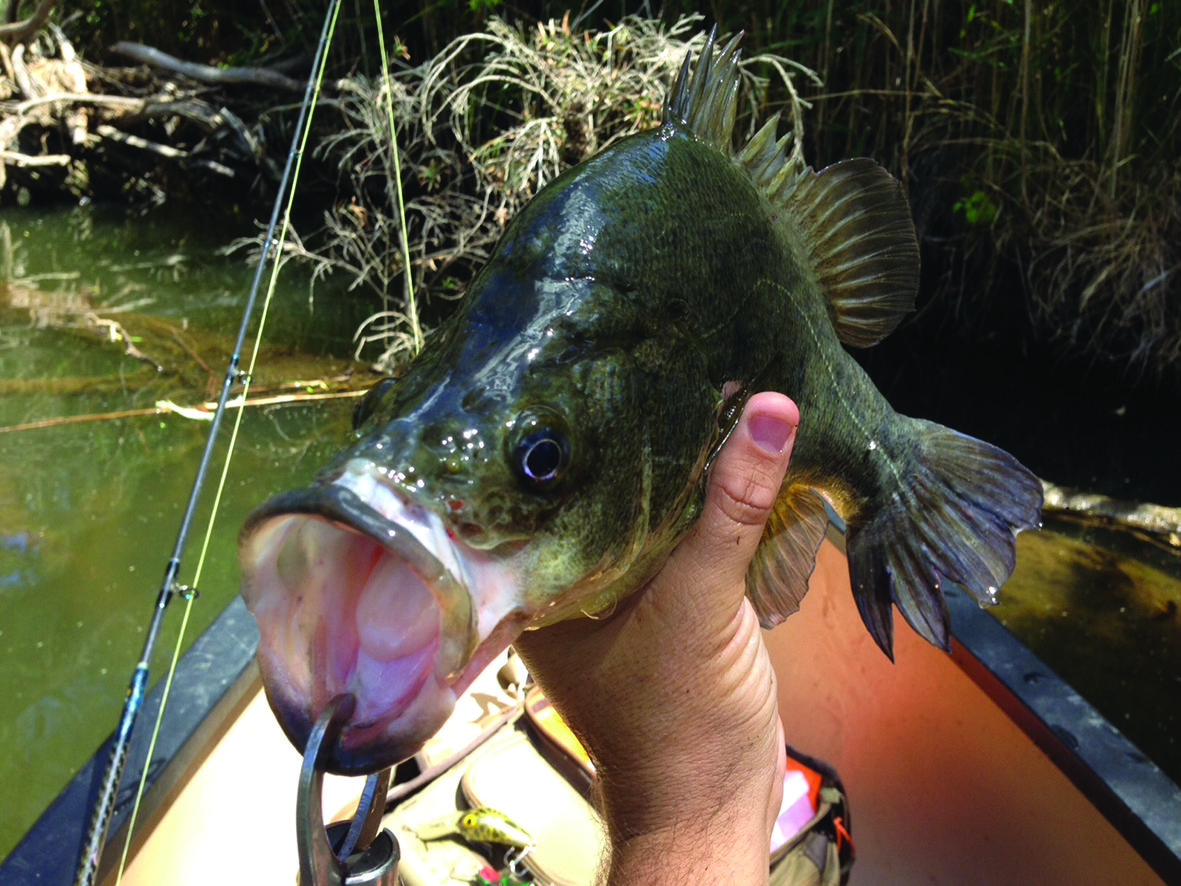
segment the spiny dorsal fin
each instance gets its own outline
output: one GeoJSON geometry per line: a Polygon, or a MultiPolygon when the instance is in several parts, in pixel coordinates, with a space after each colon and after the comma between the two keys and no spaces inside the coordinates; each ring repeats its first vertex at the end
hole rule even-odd
{"type": "Polygon", "coordinates": [[[783,208],[779,223],[793,232],[803,245],[801,258],[811,263],[817,281],[829,298],[839,339],[858,348],[874,344],[892,332],[904,315],[913,309],[919,274],[918,248],[909,208],[900,184],[868,158],[844,161],[815,172],[804,167],[797,152],[786,152],[792,138],[790,133],[776,140],[779,116],[772,117],[736,156],[731,144],[740,76],[738,43],[742,34],[735,35],[715,56],[715,31],[711,31],[694,69],[687,53],[676,84],[664,103],[663,122],[684,128],[699,140],[737,160],[773,207],[783,208]]]}
{"type": "Polygon", "coordinates": [[[785,185],[772,202],[790,204],[790,214],[810,253],[817,279],[829,298],[839,340],[854,347],[872,346],[894,330],[904,315],[912,310],[919,282],[919,252],[911,215],[901,184],[871,160],[863,158],[839,162],[817,172],[806,170],[785,185]]]}
{"type": "Polygon", "coordinates": [[[709,34],[695,69],[690,73],[691,52],[686,54],[676,84],[665,100],[662,116],[662,123],[678,125],[688,130],[699,140],[728,155],[733,153],[731,143],[740,75],[738,63],[742,52],[737,46],[743,32],[738,33],[722,48],[718,58],[714,58],[716,27],[709,34]]]}

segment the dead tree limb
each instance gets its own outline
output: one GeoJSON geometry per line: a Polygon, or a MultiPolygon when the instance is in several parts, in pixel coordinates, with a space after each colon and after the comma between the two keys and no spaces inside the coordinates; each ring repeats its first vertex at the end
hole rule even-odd
{"type": "MultiPolygon", "coordinates": [[[[0,25],[0,41],[12,45],[25,42],[36,33],[46,21],[51,10],[56,4],[57,0],[43,0],[30,17],[24,21],[7,23],[0,25]]],[[[17,8],[16,0],[12,0],[7,9],[6,16],[14,16],[17,8]]]]}
{"type": "Polygon", "coordinates": [[[274,87],[299,93],[305,88],[305,84],[272,70],[263,68],[230,67],[220,68],[183,61],[154,48],[142,44],[121,41],[110,47],[110,51],[138,62],[179,74],[199,82],[218,85],[233,84],[243,84],[274,87]]]}
{"type": "Polygon", "coordinates": [[[34,156],[4,149],[0,149],[0,164],[9,164],[20,167],[53,166],[66,166],[74,159],[68,154],[51,154],[34,156]]]}

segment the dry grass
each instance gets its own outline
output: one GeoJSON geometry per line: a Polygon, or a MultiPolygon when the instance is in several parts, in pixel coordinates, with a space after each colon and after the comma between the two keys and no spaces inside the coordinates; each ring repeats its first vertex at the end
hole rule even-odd
{"type": "MultiPolygon", "coordinates": [[[[324,230],[289,248],[290,254],[312,263],[317,276],[344,275],[352,287],[370,287],[383,304],[358,332],[357,353],[386,371],[413,353],[421,332],[416,325],[422,305],[407,303],[409,291],[433,300],[457,297],[478,264],[486,259],[509,219],[550,179],[618,139],[658,124],[663,98],[687,51],[699,52],[705,41],[700,16],[687,16],[670,25],[630,16],[608,31],[575,32],[565,19],[520,29],[492,19],[484,31],[460,37],[420,67],[403,66],[386,82],[356,78],[343,83],[337,103],[348,126],[323,141],[317,152],[340,168],[347,198],[324,215],[324,230]],[[400,242],[402,224],[409,235],[412,286],[407,286],[400,242]],[[400,175],[406,194],[404,219],[394,209],[391,184],[400,175]],[[397,166],[385,109],[387,93],[394,110],[400,159],[397,166]]],[[[763,102],[772,76],[789,97],[786,116],[793,121],[797,150],[801,142],[803,104],[791,76],[816,76],[782,57],[762,54],[744,62],[745,102],[751,112],[763,102]]],[[[442,314],[437,305],[427,315],[442,314]]]]}

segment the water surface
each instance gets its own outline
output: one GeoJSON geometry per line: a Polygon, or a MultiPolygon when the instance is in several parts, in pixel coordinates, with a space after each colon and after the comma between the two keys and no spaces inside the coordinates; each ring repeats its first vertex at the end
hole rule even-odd
{"type": "Polygon", "coordinates": [[[1022,533],[1018,538],[1017,569],[998,595],[1001,603],[990,611],[1032,651],[1082,695],[1175,782],[1181,784],[1181,554],[1168,540],[1097,521],[1051,514],[1046,519],[1046,531],[1022,533]]]}
{"type": "MultiPolygon", "coordinates": [[[[6,213],[0,221],[0,699],[0,858],[4,855],[117,723],[125,690],[140,651],[208,430],[208,423],[153,411],[158,399],[194,406],[218,392],[253,271],[242,258],[220,254],[227,232],[178,219],[75,210],[6,213]]],[[[275,491],[298,483],[340,443],[354,400],[248,409],[186,634],[191,641],[238,591],[234,538],[245,512],[275,491]]],[[[276,391],[279,379],[344,378],[355,369],[347,358],[356,319],[321,289],[310,303],[307,279],[283,272],[253,393],[276,391]]],[[[221,461],[217,463],[186,551],[180,581],[192,584],[221,461]]],[[[154,684],[165,672],[182,619],[183,601],[171,604],[151,671],[154,684]]],[[[355,371],[352,384],[369,381],[355,371]]]]}

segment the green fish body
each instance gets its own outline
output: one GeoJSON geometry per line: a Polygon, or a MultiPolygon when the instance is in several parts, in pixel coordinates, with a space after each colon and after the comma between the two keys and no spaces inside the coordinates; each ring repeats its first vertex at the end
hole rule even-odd
{"type": "Polygon", "coordinates": [[[554,180],[513,220],[451,321],[431,338],[400,379],[379,383],[357,407],[357,441],[318,474],[312,487],[278,495],[255,510],[242,531],[243,595],[260,625],[259,662],[272,708],[298,748],[330,697],[352,691],[358,708],[332,755],[332,768],[344,772],[372,771],[411,755],[445,721],[457,693],[522,630],[604,610],[648,581],[694,521],[702,505],[705,471],[747,394],[773,388],[794,398],[802,414],[789,473],[748,578],[748,593],[765,627],[777,624],[798,608],[829,520],[825,499],[846,522],[850,578],[863,619],[880,646],[891,654],[893,605],[924,638],[947,649],[950,621],[940,584],[953,581],[987,604],[1013,568],[1015,534],[1039,523],[1041,483],[1006,452],[946,428],[896,414],[843,346],[869,346],[889,333],[912,306],[918,282],[918,249],[902,188],[871,160],[851,160],[814,172],[787,159],[772,120],[739,152],[731,148],[738,54],[735,39],[716,56],[711,39],[694,72],[687,63],[665,104],[663,125],[620,142],[554,180]]]}

